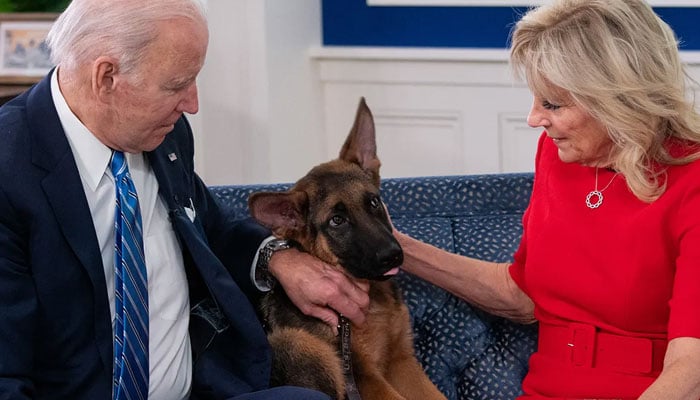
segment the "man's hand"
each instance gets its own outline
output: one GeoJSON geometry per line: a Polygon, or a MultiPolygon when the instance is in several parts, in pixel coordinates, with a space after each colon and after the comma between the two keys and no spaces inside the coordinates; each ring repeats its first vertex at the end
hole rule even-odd
{"type": "Polygon", "coordinates": [[[278,280],[291,300],[304,314],[318,318],[332,327],[336,333],[339,320],[338,313],[342,314],[358,326],[364,323],[369,306],[369,283],[365,281],[360,281],[350,277],[338,269],[333,267],[310,255],[294,249],[276,251],[270,260],[269,267],[270,273],[278,280]]]}

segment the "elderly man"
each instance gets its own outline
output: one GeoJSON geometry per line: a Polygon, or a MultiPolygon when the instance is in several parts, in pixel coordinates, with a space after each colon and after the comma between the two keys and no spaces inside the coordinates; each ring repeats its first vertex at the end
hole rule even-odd
{"type": "Polygon", "coordinates": [[[335,273],[321,262],[295,250],[266,246],[269,231],[249,221],[235,221],[222,209],[193,170],[193,135],[184,114],[198,112],[196,78],[205,60],[209,34],[202,7],[196,0],[74,0],[57,20],[48,38],[56,68],[41,82],[0,109],[0,342],[0,398],[25,399],[154,399],[215,398],[256,399],[322,399],[326,396],[304,389],[288,387],[269,389],[270,352],[252,303],[259,292],[252,277],[269,267],[303,311],[334,324],[336,309],[361,324],[368,303],[367,288],[335,273]],[[268,251],[261,264],[254,268],[259,248],[268,251]]]}

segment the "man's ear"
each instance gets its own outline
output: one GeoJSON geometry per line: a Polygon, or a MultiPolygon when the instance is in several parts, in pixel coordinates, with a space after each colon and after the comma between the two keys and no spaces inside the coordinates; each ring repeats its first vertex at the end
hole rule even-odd
{"type": "Polygon", "coordinates": [[[100,99],[105,102],[109,102],[109,98],[116,89],[119,78],[118,73],[118,65],[117,60],[112,57],[100,56],[94,61],[91,72],[91,84],[93,93],[100,99]]]}

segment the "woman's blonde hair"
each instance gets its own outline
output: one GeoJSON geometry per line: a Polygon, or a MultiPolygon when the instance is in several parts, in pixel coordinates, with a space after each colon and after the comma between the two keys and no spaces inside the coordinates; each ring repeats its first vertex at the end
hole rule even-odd
{"type": "Polygon", "coordinates": [[[656,162],[662,165],[685,164],[700,157],[697,149],[682,157],[672,157],[664,146],[669,138],[676,138],[700,147],[700,115],[695,111],[693,101],[688,100],[687,83],[689,79],[680,60],[677,40],[671,28],[659,18],[643,0],[555,0],[554,3],[531,10],[520,19],[512,33],[510,60],[517,77],[525,79],[533,93],[546,99],[553,99],[561,95],[562,89],[570,95],[571,99],[607,127],[609,136],[615,145],[610,161],[613,167],[624,175],[631,191],[642,201],[654,201],[665,191],[664,169],[655,167],[656,162]]]}

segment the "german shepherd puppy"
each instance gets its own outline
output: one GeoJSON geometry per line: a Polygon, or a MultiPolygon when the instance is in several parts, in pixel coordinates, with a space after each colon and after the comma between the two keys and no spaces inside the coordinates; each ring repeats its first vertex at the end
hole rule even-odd
{"type": "MultiPolygon", "coordinates": [[[[364,326],[352,326],[351,345],[351,365],[362,400],[445,399],[429,379],[415,357],[408,310],[395,283],[387,278],[396,274],[403,261],[402,249],[392,234],[392,228],[380,197],[380,162],[376,154],[375,129],[372,114],[362,97],[353,126],[340,152],[339,158],[316,166],[287,192],[260,192],[250,195],[249,206],[252,216],[273,231],[276,236],[290,240],[296,247],[357,278],[370,281],[370,306],[364,326]]],[[[324,322],[302,314],[291,302],[279,285],[266,295],[262,304],[263,317],[268,326],[270,342],[273,350],[272,385],[293,385],[315,389],[326,393],[334,399],[345,399],[346,389],[343,362],[339,348],[341,339],[324,322]]]]}

